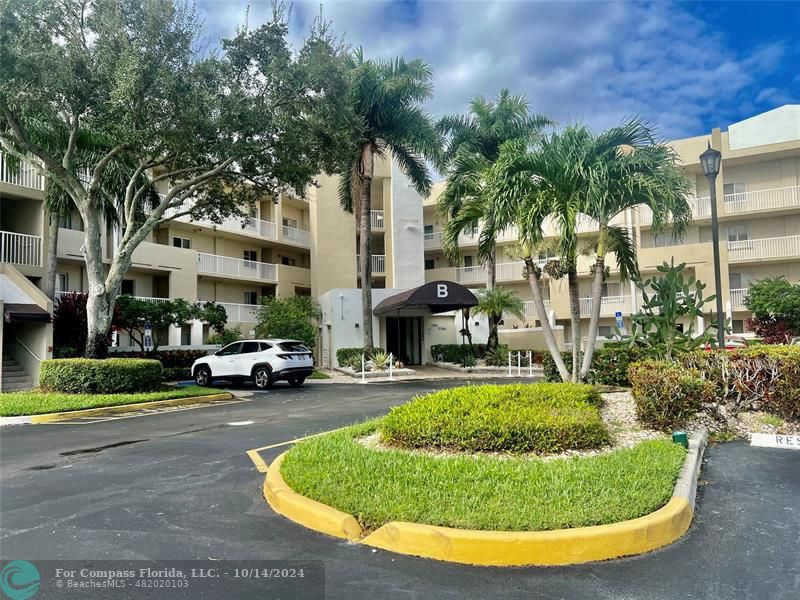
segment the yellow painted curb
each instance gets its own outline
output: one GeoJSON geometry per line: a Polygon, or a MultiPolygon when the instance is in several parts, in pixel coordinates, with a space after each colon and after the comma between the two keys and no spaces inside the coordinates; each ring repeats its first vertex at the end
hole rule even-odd
{"type": "Polygon", "coordinates": [[[90,417],[102,416],[132,412],[146,408],[157,408],[201,403],[220,400],[225,400],[233,398],[232,394],[226,392],[216,394],[137,403],[107,407],[103,407],[30,416],[30,423],[35,424],[55,422],[90,417]]]}
{"type": "Polygon", "coordinates": [[[280,469],[285,453],[281,453],[270,465],[268,469],[263,489],[265,498],[274,511],[293,521],[310,529],[339,538],[355,541],[362,537],[363,531],[361,527],[353,516],[298,494],[287,485],[280,474],[280,469]]]}
{"type": "Polygon", "coordinates": [[[489,566],[566,565],[605,560],[647,552],[671,543],[679,538],[690,527],[693,509],[685,498],[673,497],[664,507],[646,516],[619,523],[597,526],[535,532],[487,531],[466,530],[402,522],[391,522],[381,527],[360,542],[366,545],[394,552],[451,562],[489,566]]]}

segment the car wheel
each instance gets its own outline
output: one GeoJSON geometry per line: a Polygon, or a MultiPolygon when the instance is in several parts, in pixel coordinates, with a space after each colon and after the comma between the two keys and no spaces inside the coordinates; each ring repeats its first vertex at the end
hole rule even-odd
{"type": "Polygon", "coordinates": [[[197,385],[205,387],[211,385],[213,380],[212,381],[211,373],[210,369],[206,366],[200,366],[195,369],[194,378],[197,385]]]}
{"type": "Polygon", "coordinates": [[[273,383],[271,367],[267,366],[259,366],[254,370],[253,377],[255,386],[260,389],[265,389],[270,387],[273,383]]]}
{"type": "Polygon", "coordinates": [[[298,388],[302,386],[306,378],[304,377],[290,377],[287,381],[291,387],[298,388]]]}

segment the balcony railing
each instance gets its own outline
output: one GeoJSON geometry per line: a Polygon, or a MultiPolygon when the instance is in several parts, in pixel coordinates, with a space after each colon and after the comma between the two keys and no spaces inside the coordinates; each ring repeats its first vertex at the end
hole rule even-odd
{"type": "MultiPolygon", "coordinates": [[[[386,256],[382,254],[373,254],[371,257],[372,262],[371,267],[371,271],[373,275],[380,274],[385,274],[386,270],[386,256]]],[[[358,275],[360,276],[360,255],[356,255],[356,270],[358,275]]]]}
{"type": "Polygon", "coordinates": [[[270,263],[265,263],[203,253],[198,253],[198,273],[217,275],[228,277],[251,279],[272,282],[277,282],[277,265],[270,263]]]}
{"type": "MultiPolygon", "coordinates": [[[[521,322],[516,316],[508,315],[504,315],[504,319],[506,322],[504,326],[507,327],[513,323],[526,324],[533,326],[540,325],[536,312],[534,301],[525,301],[523,310],[524,318],[521,322]]],[[[545,299],[544,302],[545,309],[548,315],[551,311],[551,304],[549,299],[545,299]]]]}
{"type": "Polygon", "coordinates": [[[7,263],[30,266],[42,266],[42,258],[41,254],[42,238],[37,236],[5,231],[0,231],[0,263],[7,263]]]}
{"type": "Polygon", "coordinates": [[[19,186],[40,191],[44,191],[44,183],[45,179],[37,169],[33,166],[32,162],[22,161],[17,169],[12,169],[9,164],[7,155],[0,151],[0,182],[19,186]]]}
{"type": "Polygon", "coordinates": [[[478,283],[485,283],[487,278],[486,268],[483,266],[469,266],[467,267],[460,267],[455,269],[456,273],[456,281],[463,284],[478,283]]]}
{"type": "MultiPolygon", "coordinates": [[[[153,297],[141,296],[132,296],[134,299],[147,302],[154,303],[161,303],[166,302],[170,300],[169,298],[153,297]]],[[[55,297],[59,299],[65,296],[75,293],[82,294],[87,293],[84,291],[80,291],[75,290],[71,291],[55,291],[55,297]]]]}
{"type": "MultiPolygon", "coordinates": [[[[601,316],[613,316],[617,312],[630,313],[631,309],[631,296],[623,295],[625,296],[610,296],[602,297],[601,306],[601,316]]],[[[587,317],[591,316],[593,301],[592,297],[588,297],[579,299],[581,317],[587,317]]]]}
{"type": "MultiPolygon", "coordinates": [[[[691,197],[687,200],[691,208],[691,212],[694,219],[710,217],[711,213],[710,197],[691,197]]],[[[640,224],[645,225],[651,225],[653,218],[652,211],[649,206],[643,205],[638,206],[640,224]]]]}
{"type": "Polygon", "coordinates": [[[776,209],[800,207],[800,186],[791,186],[786,187],[724,195],[726,213],[735,214],[746,212],[756,212],[776,209]]]}
{"type": "MultiPolygon", "coordinates": [[[[222,306],[225,308],[228,322],[235,322],[239,323],[246,322],[258,322],[258,315],[259,305],[243,304],[220,302],[215,303],[222,306]]],[[[200,301],[201,304],[207,301],[200,301]]]]}
{"type": "Polygon", "coordinates": [[[284,226],[282,228],[282,233],[283,239],[308,247],[310,246],[310,233],[311,232],[292,227],[284,226]]]}
{"type": "Polygon", "coordinates": [[[429,249],[440,248],[442,244],[442,231],[433,231],[424,233],[424,248],[429,249]]]}
{"type": "Polygon", "coordinates": [[[496,279],[499,281],[516,281],[524,279],[523,274],[525,265],[523,261],[515,261],[517,262],[500,263],[495,265],[496,279]]]}
{"type": "Polygon", "coordinates": [[[777,258],[791,258],[796,259],[800,258],[800,235],[788,236],[738,241],[728,242],[728,258],[731,263],[777,258]]]}
{"type": "MultiPolygon", "coordinates": [[[[194,224],[214,229],[264,238],[273,240],[277,240],[277,227],[276,223],[255,218],[256,217],[229,217],[218,223],[205,219],[193,220],[187,215],[176,218],[175,221],[194,224]]],[[[166,210],[163,217],[167,218],[183,209],[173,209],[166,210]]]]}
{"type": "Polygon", "coordinates": [[[730,292],[731,308],[734,310],[747,310],[744,302],[746,295],[747,297],[748,288],[743,288],[739,289],[731,289],[730,292]]]}
{"type": "Polygon", "coordinates": [[[371,229],[385,229],[384,214],[384,210],[371,210],[371,229]]]}

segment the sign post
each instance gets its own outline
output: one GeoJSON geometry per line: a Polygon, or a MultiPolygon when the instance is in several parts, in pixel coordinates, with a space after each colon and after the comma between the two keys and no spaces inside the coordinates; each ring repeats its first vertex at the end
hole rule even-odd
{"type": "Polygon", "coordinates": [[[623,318],[622,311],[616,311],[615,314],[616,326],[623,335],[627,334],[623,318]]]}
{"type": "Polygon", "coordinates": [[[143,346],[145,351],[148,352],[152,351],[154,346],[153,343],[152,329],[152,325],[149,321],[145,323],[144,330],[143,346]]]}

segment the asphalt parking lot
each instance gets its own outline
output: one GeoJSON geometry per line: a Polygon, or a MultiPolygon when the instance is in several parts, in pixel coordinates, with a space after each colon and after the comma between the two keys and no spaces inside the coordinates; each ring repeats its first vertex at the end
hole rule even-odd
{"type": "MultiPolygon", "coordinates": [[[[457,380],[395,384],[316,384],[297,390],[282,385],[238,403],[95,423],[5,427],[0,430],[0,555],[4,559],[50,560],[73,559],[90,564],[98,560],[267,559],[324,561],[326,598],[553,598],[632,599],[716,598],[800,599],[800,452],[749,447],[743,441],[713,446],[707,449],[694,523],[686,536],[672,546],[645,556],[575,567],[499,569],[460,566],[395,555],[358,546],[310,532],[273,513],[261,497],[262,477],[245,451],[279,443],[381,414],[417,393],[459,384],[457,380]]],[[[85,598],[139,598],[143,595],[127,590],[89,590],[85,598]]],[[[227,597],[255,597],[259,587],[251,582],[250,587],[229,589],[227,597]]],[[[282,446],[260,453],[268,462],[286,447],[282,446]]],[[[199,597],[171,592],[169,597],[199,597]]]]}

